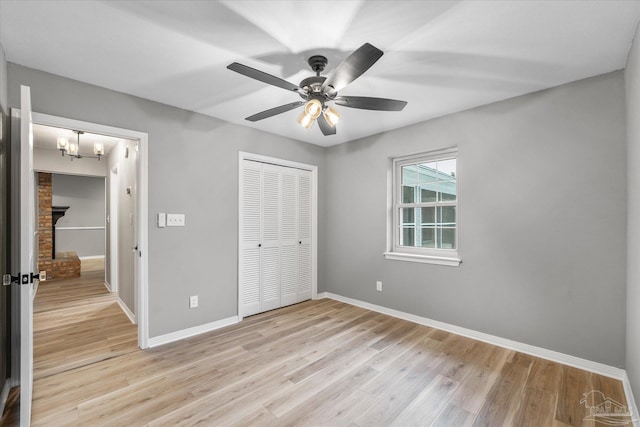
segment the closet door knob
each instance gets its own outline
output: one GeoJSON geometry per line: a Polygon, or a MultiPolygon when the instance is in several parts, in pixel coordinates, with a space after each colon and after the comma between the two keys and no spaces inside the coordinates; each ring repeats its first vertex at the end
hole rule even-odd
{"type": "Polygon", "coordinates": [[[258,244],[258,248],[259,247],[263,246],[260,244],[262,243],[258,244]]]}

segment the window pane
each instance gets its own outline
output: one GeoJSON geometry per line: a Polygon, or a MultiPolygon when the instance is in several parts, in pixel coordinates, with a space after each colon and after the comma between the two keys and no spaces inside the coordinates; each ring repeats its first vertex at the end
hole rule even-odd
{"type": "Polygon", "coordinates": [[[433,182],[428,184],[421,184],[419,188],[420,188],[420,202],[424,203],[431,202],[436,202],[436,184],[437,183],[433,182]]]}
{"type": "Polygon", "coordinates": [[[408,165],[402,167],[402,196],[401,203],[415,203],[415,190],[418,182],[417,165],[408,165]]]}
{"type": "Polygon", "coordinates": [[[400,211],[401,216],[402,220],[402,225],[414,225],[415,223],[415,209],[413,208],[401,208],[400,211]]]}
{"type": "Polygon", "coordinates": [[[455,177],[456,173],[456,159],[450,159],[448,160],[442,160],[437,162],[437,168],[439,173],[439,179],[443,179],[441,175],[445,175],[451,177],[455,177]]]}
{"type": "Polygon", "coordinates": [[[423,226],[435,226],[435,207],[428,207],[426,208],[421,208],[418,210],[419,216],[420,214],[419,223],[423,226]]]}
{"type": "Polygon", "coordinates": [[[455,234],[456,230],[453,228],[443,228],[439,227],[437,230],[438,236],[438,248],[445,249],[455,249],[455,234]]]}
{"type": "Polygon", "coordinates": [[[456,181],[438,181],[438,201],[447,201],[456,200],[456,181]]]}
{"type": "Polygon", "coordinates": [[[418,178],[418,182],[423,183],[436,181],[437,171],[437,162],[431,162],[433,163],[428,163],[417,165],[418,178]]]}
{"type": "Polygon", "coordinates": [[[403,185],[402,190],[402,203],[414,203],[415,199],[415,186],[407,186],[403,185]]]}
{"type": "Polygon", "coordinates": [[[453,206],[446,206],[442,207],[438,207],[437,218],[437,222],[439,226],[443,226],[454,227],[456,226],[456,208],[453,206]]]}
{"type": "Polygon", "coordinates": [[[435,248],[435,229],[432,227],[423,227],[419,230],[420,234],[419,239],[420,247],[429,248],[435,248]]]}
{"type": "Polygon", "coordinates": [[[415,239],[414,241],[415,229],[412,227],[403,227],[401,228],[400,239],[400,246],[415,246],[415,239]]]}

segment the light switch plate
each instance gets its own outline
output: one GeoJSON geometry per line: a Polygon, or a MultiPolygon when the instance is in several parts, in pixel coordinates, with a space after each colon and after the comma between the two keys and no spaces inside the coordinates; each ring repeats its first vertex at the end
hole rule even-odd
{"type": "Polygon", "coordinates": [[[169,227],[184,227],[185,225],[185,214],[167,214],[166,219],[166,225],[169,227]]]}
{"type": "Polygon", "coordinates": [[[158,217],[157,219],[159,228],[163,228],[166,227],[166,213],[158,213],[158,217]]]}

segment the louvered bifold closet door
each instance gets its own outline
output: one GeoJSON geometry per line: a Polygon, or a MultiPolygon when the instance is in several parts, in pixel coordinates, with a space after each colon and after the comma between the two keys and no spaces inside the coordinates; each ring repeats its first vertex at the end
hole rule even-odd
{"type": "Polygon", "coordinates": [[[281,237],[281,298],[282,306],[290,305],[298,302],[298,251],[299,241],[297,237],[298,233],[298,205],[297,201],[298,195],[297,188],[298,174],[299,170],[292,168],[282,168],[281,183],[282,181],[282,221],[281,228],[282,232],[281,237]]]}
{"type": "Polygon", "coordinates": [[[262,275],[261,312],[281,307],[280,298],[280,250],[281,222],[281,167],[263,163],[262,198],[262,219],[263,223],[262,242],[262,275]]]}
{"type": "Polygon", "coordinates": [[[240,216],[241,221],[240,228],[240,257],[239,262],[240,316],[247,316],[261,312],[261,278],[262,274],[261,259],[262,209],[262,164],[255,162],[244,161],[240,187],[240,197],[242,202],[240,216]]]}
{"type": "Polygon", "coordinates": [[[309,171],[299,170],[298,173],[298,263],[298,301],[310,300],[312,296],[311,284],[312,272],[312,255],[311,251],[312,223],[311,173],[309,171]]]}

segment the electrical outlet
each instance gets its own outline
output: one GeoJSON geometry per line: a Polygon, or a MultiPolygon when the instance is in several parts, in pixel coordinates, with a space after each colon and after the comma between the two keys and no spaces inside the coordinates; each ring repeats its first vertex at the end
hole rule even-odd
{"type": "Polygon", "coordinates": [[[380,292],[382,291],[382,282],[380,281],[376,281],[376,290],[380,292]]]}
{"type": "Polygon", "coordinates": [[[189,303],[189,308],[197,308],[198,306],[198,297],[197,295],[195,296],[190,296],[189,303]]]}
{"type": "Polygon", "coordinates": [[[47,279],[47,272],[43,270],[39,272],[39,280],[42,281],[46,281],[47,279]]]}

